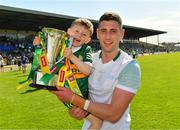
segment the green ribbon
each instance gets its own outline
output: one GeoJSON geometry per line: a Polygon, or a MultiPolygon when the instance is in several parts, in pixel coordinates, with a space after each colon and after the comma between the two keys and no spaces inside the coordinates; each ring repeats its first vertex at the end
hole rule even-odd
{"type": "Polygon", "coordinates": [[[72,45],[73,40],[70,36],[70,38],[65,38],[67,37],[63,38],[61,42],[62,44],[62,46],[59,53],[58,61],[51,69],[50,68],[51,72],[52,73],[48,74],[47,73],[42,76],[40,80],[41,81],[46,85],[48,85],[49,81],[57,74],[60,69],[65,63],[65,59],[63,55],[66,47],[71,47],[72,45]]]}
{"type": "Polygon", "coordinates": [[[23,81],[19,82],[19,84],[23,84],[30,80],[33,80],[35,71],[40,68],[40,60],[39,60],[42,53],[42,49],[38,47],[36,47],[35,50],[33,57],[33,61],[30,72],[27,79],[23,81]]]}
{"type": "MultiPolygon", "coordinates": [[[[35,47],[35,51],[33,57],[33,62],[31,67],[30,72],[27,79],[18,83],[22,86],[26,86],[27,82],[28,81],[32,81],[34,77],[35,72],[39,69],[40,69],[40,57],[42,54],[44,50],[45,52],[47,48],[46,41],[46,32],[44,32],[40,31],[39,33],[38,31],[38,36],[40,40],[40,45],[39,45],[35,47]]],[[[48,85],[49,81],[57,74],[60,69],[65,63],[65,59],[63,55],[66,47],[70,47],[72,46],[73,38],[69,37],[67,33],[66,33],[61,41],[60,45],[61,43],[62,45],[60,49],[59,54],[59,55],[57,59],[58,59],[58,63],[57,61],[54,66],[50,69],[51,71],[51,73],[49,74],[45,74],[41,77],[40,81],[44,82],[44,84],[48,85]]]]}
{"type": "Polygon", "coordinates": [[[40,43],[43,49],[47,49],[47,47],[45,46],[47,46],[45,42],[45,33],[41,32],[40,31],[38,37],[40,38],[41,42],[40,43]]]}
{"type": "Polygon", "coordinates": [[[42,49],[40,48],[35,48],[35,50],[33,58],[33,62],[31,68],[30,73],[28,77],[28,79],[33,79],[35,71],[40,68],[40,57],[42,53],[42,49]]]}
{"type": "Polygon", "coordinates": [[[56,64],[50,69],[51,71],[51,73],[49,74],[47,73],[42,76],[40,80],[41,81],[46,85],[48,85],[49,81],[57,74],[60,69],[64,64],[62,64],[62,61],[56,64]]]}

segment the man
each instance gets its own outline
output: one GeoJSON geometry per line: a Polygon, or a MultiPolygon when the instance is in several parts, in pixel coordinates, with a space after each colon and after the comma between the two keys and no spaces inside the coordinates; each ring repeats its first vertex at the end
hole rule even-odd
{"type": "Polygon", "coordinates": [[[0,53],[0,69],[2,73],[4,70],[3,65],[4,67],[4,63],[2,55],[0,53]]]}
{"type": "Polygon", "coordinates": [[[27,58],[25,54],[22,54],[21,59],[22,68],[22,72],[25,73],[26,71],[26,69],[27,65],[26,67],[27,58]]]}
{"type": "MultiPolygon", "coordinates": [[[[101,129],[106,129],[110,130],[115,129],[121,129],[125,130],[130,129],[130,124],[129,105],[133,98],[139,86],[140,82],[140,68],[136,60],[134,60],[126,53],[119,49],[119,44],[122,40],[124,36],[124,31],[122,28],[122,23],[121,19],[119,15],[114,13],[105,13],[100,18],[98,27],[97,32],[97,37],[99,40],[102,51],[96,53],[93,57],[93,67],[89,67],[88,65],[83,63],[79,61],[76,65],[89,69],[90,74],[88,82],[89,82],[89,100],[82,99],[82,98],[72,93],[72,91],[62,87],[58,87],[59,91],[52,92],[62,101],[65,102],[70,102],[75,105],[79,107],[74,107],[68,112],[72,115],[70,116],[80,119],[84,118],[87,114],[84,110],[88,111],[88,112],[97,117],[103,120],[103,123],[101,129]]],[[[85,119],[82,129],[88,129],[90,125],[89,121],[85,119]]]]}

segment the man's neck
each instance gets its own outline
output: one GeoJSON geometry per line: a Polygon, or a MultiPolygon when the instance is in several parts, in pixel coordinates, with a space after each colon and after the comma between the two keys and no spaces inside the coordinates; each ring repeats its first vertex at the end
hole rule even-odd
{"type": "Polygon", "coordinates": [[[106,63],[112,60],[117,56],[118,52],[118,50],[111,52],[103,52],[102,50],[102,62],[105,63],[106,63]]]}

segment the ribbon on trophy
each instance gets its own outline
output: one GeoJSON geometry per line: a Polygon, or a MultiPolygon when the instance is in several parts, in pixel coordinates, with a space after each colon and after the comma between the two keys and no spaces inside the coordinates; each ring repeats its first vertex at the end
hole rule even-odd
{"type": "MultiPolygon", "coordinates": [[[[46,85],[50,85],[49,82],[58,72],[58,76],[57,85],[59,87],[64,87],[69,88],[74,92],[79,95],[82,96],[82,94],[77,83],[76,79],[79,78],[83,78],[87,76],[87,75],[81,73],[79,76],[77,73],[75,78],[72,68],[76,68],[74,67],[76,66],[71,64],[69,59],[65,58],[64,57],[63,55],[66,47],[71,47],[73,42],[73,39],[70,37],[67,41],[67,39],[62,40],[62,44],[63,42],[59,56],[61,58],[56,63],[51,69],[50,73],[51,74],[47,73],[39,80],[41,81],[46,85]]],[[[71,107],[71,104],[64,104],[68,107],[71,107]]]]}
{"type": "MultiPolygon", "coordinates": [[[[38,46],[38,52],[41,54],[37,57],[33,57],[33,61],[35,59],[37,59],[36,62],[33,62],[32,67],[33,68],[34,64],[38,63],[38,67],[39,66],[41,67],[34,70],[35,69],[31,69],[30,73],[28,77],[29,77],[28,79],[19,83],[22,86],[22,83],[24,87],[25,86],[24,83],[25,83],[30,79],[32,79],[33,81],[35,72],[36,71],[40,68],[44,76],[44,74],[50,74],[50,69],[55,62],[58,55],[59,55],[59,51],[62,46],[63,42],[62,43],[62,38],[64,42],[64,40],[67,40],[68,36],[69,35],[65,32],[57,29],[51,28],[44,28],[43,27],[42,32],[38,32],[39,44],[39,45],[34,48],[37,48],[38,46]]],[[[37,49],[35,49],[34,55],[36,55],[37,49]]],[[[21,87],[17,87],[20,88],[22,88],[21,87]]],[[[59,65],[58,68],[60,67],[59,65]]]]}
{"type": "MultiPolygon", "coordinates": [[[[65,87],[70,89],[76,94],[80,96],[83,96],[81,92],[81,90],[80,90],[75,77],[74,78],[74,73],[72,71],[72,66],[69,59],[66,58],[66,62],[65,65],[64,65],[60,68],[58,76],[57,85],[59,87],[65,87]]],[[[63,103],[69,108],[73,107],[72,106],[72,104],[71,103],[67,104],[69,103],[63,103]]]]}
{"type": "Polygon", "coordinates": [[[33,55],[33,60],[32,65],[30,71],[30,72],[27,79],[23,81],[19,82],[18,86],[16,88],[17,90],[29,85],[31,83],[32,83],[34,77],[35,71],[36,71],[40,68],[40,64],[39,60],[42,53],[42,49],[38,47],[36,47],[33,55]]]}
{"type": "Polygon", "coordinates": [[[45,41],[46,34],[42,32],[39,32],[39,36],[40,42],[42,49],[42,55],[40,56],[40,60],[41,70],[43,74],[48,73],[50,73],[50,68],[49,70],[48,63],[49,65],[47,58],[47,50],[45,49],[47,49],[45,41]]]}
{"type": "MultiPolygon", "coordinates": [[[[61,68],[59,71],[58,79],[57,84],[58,87],[63,87],[65,82],[66,81],[67,81],[69,85],[68,87],[75,93],[81,96],[82,96],[82,94],[80,90],[76,80],[72,71],[71,64],[69,59],[66,59],[66,64],[62,67],[61,68]]],[[[67,87],[66,85],[65,87],[67,87]]]]}
{"type": "Polygon", "coordinates": [[[67,33],[65,36],[61,41],[61,47],[59,51],[58,49],[59,53],[59,57],[58,60],[50,69],[50,73],[45,73],[40,80],[40,81],[44,83],[44,85],[50,85],[49,83],[52,78],[57,74],[60,69],[65,63],[65,59],[63,55],[66,47],[70,47],[69,48],[72,46],[73,38],[69,37],[68,39],[67,35],[68,37],[67,33]]]}
{"type": "MultiPolygon", "coordinates": [[[[82,94],[77,83],[76,79],[84,77],[86,77],[86,75],[82,74],[76,74],[74,75],[73,71],[74,67],[76,70],[77,68],[75,65],[71,64],[69,59],[65,58],[64,57],[63,55],[66,47],[71,47],[74,39],[68,36],[67,32],[52,28],[48,28],[44,27],[41,32],[38,33],[38,37],[40,40],[40,44],[36,46],[35,47],[35,51],[33,57],[33,61],[30,72],[28,78],[24,81],[20,82],[18,87],[16,88],[19,89],[29,85],[30,87],[47,89],[50,90],[56,90],[53,88],[57,88],[54,86],[63,87],[67,87],[71,89],[72,91],[81,96],[82,96],[82,94]],[[57,84],[54,84],[55,80],[55,75],[57,75],[58,73],[58,77],[57,84]],[[37,79],[37,72],[39,73],[40,72],[41,74],[40,79],[37,79]],[[40,84],[35,81],[36,80],[40,82],[40,84]]],[[[64,104],[68,107],[71,107],[71,104],[64,104]]]]}
{"type": "Polygon", "coordinates": [[[39,43],[40,45],[35,46],[35,50],[33,56],[33,60],[29,75],[28,74],[28,78],[26,80],[19,82],[19,83],[16,88],[17,90],[29,85],[29,84],[33,82],[34,75],[36,71],[40,68],[40,60],[39,60],[42,55],[43,51],[43,49],[44,51],[46,47],[45,43],[45,39],[44,34],[43,32],[38,32],[38,36],[40,43],[39,43]]]}
{"type": "MultiPolygon", "coordinates": [[[[82,96],[82,94],[80,90],[75,77],[74,78],[74,73],[72,71],[72,66],[75,66],[71,64],[69,59],[65,58],[64,57],[63,55],[66,47],[71,47],[73,42],[73,38],[69,37],[71,38],[65,38],[61,40],[62,44],[61,49],[59,54],[59,58],[58,62],[56,62],[54,66],[50,68],[50,73],[48,73],[44,74],[40,80],[41,81],[46,85],[52,85],[48,83],[50,82],[50,80],[59,72],[58,76],[57,85],[57,86],[64,87],[64,86],[69,88],[74,92],[79,95],[82,96]],[[67,81],[66,85],[65,82],[65,81],[67,81]]],[[[86,75],[82,74],[80,74],[84,76],[75,76],[78,77],[86,77],[86,75]]]]}

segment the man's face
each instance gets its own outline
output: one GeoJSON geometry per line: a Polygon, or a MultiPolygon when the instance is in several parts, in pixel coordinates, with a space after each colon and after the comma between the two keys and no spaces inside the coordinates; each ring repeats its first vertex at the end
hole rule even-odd
{"type": "Polygon", "coordinates": [[[112,20],[108,21],[102,21],[99,26],[97,30],[97,37],[99,40],[102,50],[106,52],[113,52],[113,51],[118,49],[119,47],[119,43],[123,38],[124,34],[124,30],[120,29],[120,28],[117,22],[112,20]]]}
{"type": "Polygon", "coordinates": [[[87,43],[91,40],[90,35],[90,31],[88,29],[81,25],[76,25],[72,26],[72,27],[68,29],[68,34],[75,39],[73,41],[73,46],[76,47],[83,45],[85,43],[87,43]]]}

